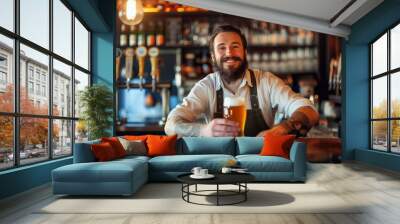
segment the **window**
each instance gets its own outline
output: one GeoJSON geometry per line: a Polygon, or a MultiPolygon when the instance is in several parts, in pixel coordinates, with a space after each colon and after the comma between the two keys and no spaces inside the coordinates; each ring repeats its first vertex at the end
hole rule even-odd
{"type": "Polygon", "coordinates": [[[40,81],[40,70],[36,69],[36,80],[39,81],[40,81]]]}
{"type": "Polygon", "coordinates": [[[34,85],[32,81],[29,81],[28,84],[28,92],[29,94],[33,94],[34,92],[34,85]]]}
{"type": "Polygon", "coordinates": [[[87,30],[77,18],[75,18],[75,60],[76,64],[80,65],[82,68],[89,69],[89,33],[87,30]]]}
{"type": "Polygon", "coordinates": [[[41,77],[43,78],[41,79],[43,83],[44,82],[45,84],[46,80],[46,74],[44,73],[42,73],[41,77]]]}
{"type": "Polygon", "coordinates": [[[371,87],[371,113],[370,117],[371,127],[371,149],[395,153],[400,153],[400,92],[397,87],[400,86],[400,23],[398,25],[388,30],[370,45],[371,59],[371,73],[370,77],[371,87]]]}
{"type": "Polygon", "coordinates": [[[34,0],[36,1],[28,0],[20,0],[20,32],[22,36],[39,45],[47,49],[49,48],[49,13],[44,13],[49,11],[49,0],[34,0]]]}
{"type": "Polygon", "coordinates": [[[5,85],[6,85],[7,81],[7,74],[4,72],[0,70],[0,84],[5,85]]]}
{"type": "Polygon", "coordinates": [[[54,9],[53,13],[54,19],[53,17],[54,28],[53,32],[54,40],[54,52],[59,55],[71,61],[71,53],[72,43],[71,41],[72,37],[71,32],[72,34],[72,25],[71,21],[72,17],[72,12],[63,4],[58,0],[53,0],[53,5],[54,9]]]}
{"type": "Polygon", "coordinates": [[[42,85],[42,91],[41,92],[42,96],[46,97],[46,86],[42,85]]]}
{"type": "Polygon", "coordinates": [[[7,56],[2,54],[0,54],[0,67],[5,68],[7,67],[7,56]]]}
{"type": "Polygon", "coordinates": [[[11,31],[14,31],[14,25],[13,21],[14,13],[14,0],[1,0],[0,3],[0,26],[11,31]]]}
{"type": "MultiPolygon", "coordinates": [[[[7,83],[4,85],[0,85],[0,112],[7,113],[12,113],[14,110],[14,85],[13,80],[14,72],[11,65],[10,60],[6,63],[4,59],[9,59],[13,58],[14,44],[12,39],[5,36],[0,33],[0,57],[3,59],[0,59],[3,63],[0,62],[2,64],[0,67],[0,72],[3,76],[7,77],[7,83]]],[[[0,21],[3,15],[1,15],[3,9],[0,8],[0,21]]],[[[0,5],[1,7],[4,1],[0,1],[0,5]]],[[[0,141],[0,149],[2,148],[2,144],[0,141]]],[[[7,143],[6,145],[11,145],[11,143],[9,144],[7,143]]],[[[0,133],[0,138],[2,137],[0,133]]],[[[1,165],[0,167],[1,170],[1,165]]],[[[1,160],[0,163],[1,164],[1,160]]]]}
{"type": "Polygon", "coordinates": [[[30,80],[33,80],[34,78],[34,71],[32,70],[34,70],[32,66],[29,66],[29,68],[28,75],[30,80]]]}
{"type": "Polygon", "coordinates": [[[5,29],[0,29],[0,84],[5,83],[8,87],[0,90],[0,170],[9,169],[29,164],[41,162],[65,156],[72,155],[75,136],[79,135],[80,139],[87,139],[87,132],[84,125],[77,127],[80,113],[74,113],[74,106],[79,98],[78,93],[80,89],[70,88],[88,86],[91,74],[90,67],[90,32],[85,25],[75,14],[66,1],[60,0],[0,0],[0,26],[5,29]],[[15,89],[15,77],[19,86],[15,89]],[[14,129],[20,130],[14,134],[14,129]],[[20,22],[14,25],[14,21],[20,22]],[[14,58],[20,58],[16,62],[14,58]],[[16,100],[13,96],[19,96],[16,100]],[[14,91],[19,91],[17,95],[14,91]]]}
{"type": "Polygon", "coordinates": [[[6,90],[7,80],[7,56],[1,53],[0,54],[0,91],[4,92],[6,90]]]}
{"type": "Polygon", "coordinates": [[[38,95],[39,97],[40,93],[40,84],[36,84],[36,95],[38,95]]]}

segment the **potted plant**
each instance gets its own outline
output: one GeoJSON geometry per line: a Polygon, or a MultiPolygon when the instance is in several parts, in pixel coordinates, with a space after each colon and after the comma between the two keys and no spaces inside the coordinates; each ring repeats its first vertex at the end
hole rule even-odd
{"type": "Polygon", "coordinates": [[[79,122],[87,127],[88,135],[89,140],[97,139],[105,136],[109,136],[109,132],[106,131],[111,127],[112,123],[113,108],[113,97],[112,93],[109,88],[104,85],[100,84],[96,84],[87,87],[79,93],[79,104],[81,111],[81,118],[83,121],[79,122]]]}

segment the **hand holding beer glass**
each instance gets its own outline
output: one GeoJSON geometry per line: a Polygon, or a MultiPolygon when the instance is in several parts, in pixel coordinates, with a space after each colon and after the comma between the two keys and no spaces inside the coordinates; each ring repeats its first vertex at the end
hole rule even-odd
{"type": "Polygon", "coordinates": [[[225,97],[224,102],[224,118],[233,121],[237,122],[239,125],[240,130],[239,132],[239,136],[244,136],[244,132],[245,124],[247,113],[246,105],[245,101],[243,97],[225,97]]]}

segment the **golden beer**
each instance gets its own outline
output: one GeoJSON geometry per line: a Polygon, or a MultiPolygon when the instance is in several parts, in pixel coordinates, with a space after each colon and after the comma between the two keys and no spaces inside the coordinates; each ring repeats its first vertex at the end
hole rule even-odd
{"type": "Polygon", "coordinates": [[[245,123],[247,114],[246,105],[244,99],[239,97],[235,98],[232,97],[228,97],[224,99],[224,118],[237,122],[239,125],[240,130],[239,132],[239,136],[243,136],[244,134],[245,123]]]}

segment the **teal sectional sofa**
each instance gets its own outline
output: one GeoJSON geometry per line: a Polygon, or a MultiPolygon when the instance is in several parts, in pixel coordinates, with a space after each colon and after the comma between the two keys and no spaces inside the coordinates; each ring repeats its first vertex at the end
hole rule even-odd
{"type": "Polygon", "coordinates": [[[89,145],[100,142],[96,141],[75,144],[73,164],[60,167],[52,171],[52,185],[54,194],[81,195],[132,195],[142,186],[149,181],[155,182],[168,181],[176,181],[176,177],[181,174],[190,172],[192,168],[198,166],[209,169],[210,172],[218,172],[227,164],[228,160],[236,160],[239,166],[248,170],[260,182],[306,182],[306,144],[294,141],[290,153],[290,159],[272,156],[262,156],[258,155],[263,145],[263,138],[257,137],[240,137],[236,138],[224,137],[217,138],[197,137],[185,137],[177,140],[177,155],[152,157],[140,156],[129,156],[116,160],[104,162],[96,162],[89,145]]]}

